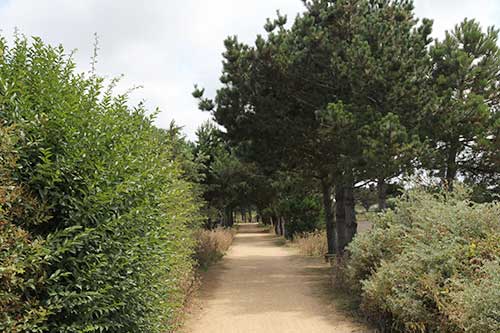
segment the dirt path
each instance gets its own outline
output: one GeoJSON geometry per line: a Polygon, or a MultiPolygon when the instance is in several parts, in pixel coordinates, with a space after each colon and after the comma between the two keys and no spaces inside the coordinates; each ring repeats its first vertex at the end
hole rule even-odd
{"type": "Polygon", "coordinates": [[[199,296],[199,303],[188,321],[184,333],[270,333],[275,332],[284,333],[369,332],[365,329],[342,315],[329,300],[332,296],[328,293],[328,267],[317,259],[300,257],[293,249],[281,246],[279,239],[265,232],[256,225],[242,225],[231,249],[221,263],[213,267],[203,280],[203,286],[199,296]]]}

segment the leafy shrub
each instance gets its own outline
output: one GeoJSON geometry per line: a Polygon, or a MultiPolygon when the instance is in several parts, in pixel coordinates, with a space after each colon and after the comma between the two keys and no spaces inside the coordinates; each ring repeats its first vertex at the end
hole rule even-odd
{"type": "Polygon", "coordinates": [[[324,256],[328,251],[326,239],[325,231],[313,231],[315,232],[304,233],[296,235],[294,239],[294,243],[298,248],[301,254],[308,256],[324,256]]]}
{"type": "MultiPolygon", "coordinates": [[[[447,309],[447,314],[456,325],[467,332],[487,332],[496,327],[498,330],[500,318],[500,261],[487,261],[476,273],[477,275],[475,281],[471,285],[468,280],[456,281],[457,285],[451,293],[450,297],[451,302],[447,309]]],[[[499,243],[500,239],[495,241],[499,243]]]]}
{"type": "Polygon", "coordinates": [[[38,203],[14,180],[12,173],[17,163],[17,157],[14,149],[15,137],[13,129],[4,128],[0,123],[0,265],[0,332],[40,332],[46,329],[46,320],[50,313],[51,307],[41,302],[40,294],[46,291],[46,286],[49,279],[44,273],[44,268],[47,262],[48,251],[44,248],[41,240],[35,239],[25,230],[14,224],[14,220],[24,219],[29,212],[28,207],[39,207],[38,203]]]}
{"type": "Polygon", "coordinates": [[[361,308],[371,317],[396,329],[411,332],[495,332],[500,326],[499,288],[500,282],[499,266],[500,254],[500,204],[475,204],[465,198],[462,190],[454,194],[428,193],[416,191],[398,200],[395,210],[376,217],[372,232],[358,235],[349,247],[350,256],[344,273],[352,288],[361,298],[361,308]]]}
{"type": "Polygon", "coordinates": [[[24,38],[17,37],[12,48],[8,48],[4,40],[0,38],[0,117],[4,126],[15,126],[16,138],[13,149],[18,153],[11,177],[21,189],[33,196],[35,205],[23,199],[26,212],[19,218],[7,220],[1,247],[8,249],[1,259],[2,287],[0,306],[13,309],[20,303],[31,308],[2,311],[2,315],[19,322],[10,325],[22,331],[78,332],[159,332],[173,329],[185,297],[184,284],[192,275],[194,242],[191,229],[200,221],[197,191],[187,179],[183,155],[174,150],[182,139],[174,132],[156,128],[153,124],[154,116],[149,116],[143,106],[129,107],[127,95],[114,96],[112,88],[115,82],[108,88],[103,85],[103,79],[93,73],[86,75],[75,73],[75,65],[62,47],[50,47],[35,37],[31,43],[24,38]],[[11,295],[5,292],[14,281],[19,288],[11,295]],[[8,273],[13,261],[20,274],[8,273]]]}
{"type": "Polygon", "coordinates": [[[339,272],[339,278],[344,274],[348,275],[341,278],[351,282],[351,288],[357,292],[361,292],[361,282],[370,276],[382,260],[389,260],[394,256],[400,253],[402,249],[401,237],[403,237],[405,230],[402,225],[391,222],[397,217],[394,211],[390,210],[382,215],[370,215],[371,219],[375,226],[371,229],[369,233],[359,233],[353,240],[349,248],[349,257],[348,264],[344,272],[339,272]]]}
{"type": "Polygon", "coordinates": [[[213,230],[207,230],[201,229],[195,232],[196,247],[195,254],[195,258],[199,266],[203,268],[207,268],[211,264],[221,259],[229,248],[232,243],[234,237],[235,231],[234,229],[222,228],[218,228],[213,230]]]}

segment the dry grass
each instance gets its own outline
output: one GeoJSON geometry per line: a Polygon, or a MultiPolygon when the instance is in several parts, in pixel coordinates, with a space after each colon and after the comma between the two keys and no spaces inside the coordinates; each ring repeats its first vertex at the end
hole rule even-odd
{"type": "Polygon", "coordinates": [[[218,228],[213,230],[199,230],[195,233],[195,237],[197,244],[195,254],[195,259],[197,260],[199,267],[206,269],[209,265],[214,263],[221,259],[229,248],[233,240],[235,233],[235,229],[218,228]]]}
{"type": "MultiPolygon", "coordinates": [[[[328,251],[326,236],[326,231],[317,231],[300,234],[295,236],[293,241],[293,245],[299,248],[301,254],[309,256],[323,257],[328,251]]],[[[362,216],[364,217],[358,221],[358,234],[362,234],[370,231],[372,227],[372,223],[367,221],[366,216],[362,216]]]]}
{"type": "Polygon", "coordinates": [[[293,243],[298,247],[301,254],[308,256],[314,256],[321,257],[325,255],[328,251],[327,243],[326,238],[325,231],[313,231],[315,232],[306,233],[296,236],[293,243]]]}

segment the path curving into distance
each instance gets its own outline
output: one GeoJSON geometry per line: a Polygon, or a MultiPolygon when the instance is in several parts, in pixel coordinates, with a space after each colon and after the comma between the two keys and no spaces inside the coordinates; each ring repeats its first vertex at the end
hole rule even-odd
{"type": "Polygon", "coordinates": [[[205,277],[192,313],[183,331],[188,333],[329,333],[371,332],[336,309],[331,300],[333,296],[329,287],[329,279],[328,266],[317,258],[308,258],[298,255],[295,249],[283,246],[280,239],[254,224],[242,224],[231,248],[226,257],[218,264],[212,267],[205,277]]]}

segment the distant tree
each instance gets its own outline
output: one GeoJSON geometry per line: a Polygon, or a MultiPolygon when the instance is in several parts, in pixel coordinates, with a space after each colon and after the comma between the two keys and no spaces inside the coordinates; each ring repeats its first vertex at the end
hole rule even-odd
{"type": "Polygon", "coordinates": [[[202,163],[203,175],[202,185],[203,191],[203,196],[206,202],[206,214],[207,216],[206,227],[211,228],[217,225],[221,225],[229,227],[234,224],[234,214],[240,207],[245,209],[253,204],[254,184],[254,180],[256,172],[255,166],[250,163],[247,163],[239,156],[237,147],[233,147],[229,146],[222,132],[212,122],[204,122],[197,131],[197,141],[194,146],[193,150],[195,159],[202,163]]]}

